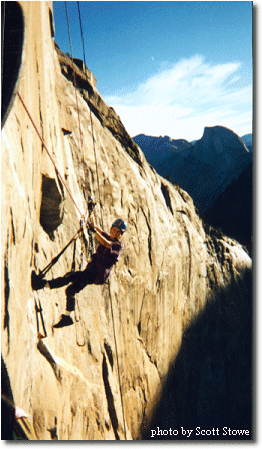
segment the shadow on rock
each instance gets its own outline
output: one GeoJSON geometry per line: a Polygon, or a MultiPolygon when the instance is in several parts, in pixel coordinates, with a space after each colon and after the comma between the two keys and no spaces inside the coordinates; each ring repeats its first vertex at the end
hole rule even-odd
{"type": "Polygon", "coordinates": [[[253,439],[252,430],[252,279],[251,272],[246,272],[241,281],[232,283],[228,288],[219,290],[215,296],[209,298],[203,311],[188,328],[184,334],[180,351],[170,368],[158,403],[151,424],[144,434],[143,439],[152,441],[157,440],[247,440],[253,439]]]}

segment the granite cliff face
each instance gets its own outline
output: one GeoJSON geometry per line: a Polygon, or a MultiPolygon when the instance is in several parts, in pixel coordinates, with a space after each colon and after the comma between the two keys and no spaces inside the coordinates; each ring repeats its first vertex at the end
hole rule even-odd
{"type": "MultiPolygon", "coordinates": [[[[171,365],[179,353],[184,333],[208,305],[211,296],[215,300],[217,290],[222,291],[226,302],[231,302],[230,284],[234,283],[238,292],[234,302],[250,304],[251,300],[242,285],[251,268],[251,260],[239,243],[208,231],[198,216],[191,198],[182,189],[174,187],[151,169],[139,147],[132,141],[115,112],[103,100],[96,89],[94,77],[75,66],[77,93],[72,83],[73,73],[70,60],[57,49],[52,37],[52,2],[19,2],[24,18],[24,39],[22,61],[16,88],[20,96],[15,96],[2,130],[2,323],[2,353],[9,375],[15,403],[28,413],[26,432],[30,439],[93,440],[139,439],[145,436],[161,397],[163,385],[171,365]],[[31,270],[42,270],[78,230],[80,217],[86,206],[83,191],[92,193],[97,204],[94,211],[98,223],[108,231],[113,220],[120,216],[128,221],[128,229],[124,236],[125,251],[113,272],[109,285],[88,287],[78,294],[74,326],[56,330],[51,328],[65,308],[65,289],[31,291],[31,270]],[[23,106],[22,99],[57,165],[55,169],[23,106]],[[39,338],[38,330],[43,333],[40,316],[35,307],[41,301],[47,337],[39,338]],[[69,187],[76,206],[58,175],[58,170],[69,187]],[[83,140],[81,145],[78,116],[83,140]]],[[[71,269],[73,248],[69,247],[47,277],[63,275],[71,269]]],[[[236,346],[241,343],[243,314],[234,323],[236,346]]],[[[203,340],[211,323],[206,319],[199,331],[203,340]]],[[[75,260],[80,261],[81,244],[77,240],[75,260]]],[[[223,350],[231,352],[230,333],[223,350]]],[[[227,367],[227,358],[221,353],[222,367],[227,367]]],[[[234,383],[234,376],[229,377],[225,368],[226,381],[234,383]]],[[[212,398],[212,385],[208,384],[209,394],[212,398]]],[[[224,332],[219,326],[216,333],[224,332]]]]}

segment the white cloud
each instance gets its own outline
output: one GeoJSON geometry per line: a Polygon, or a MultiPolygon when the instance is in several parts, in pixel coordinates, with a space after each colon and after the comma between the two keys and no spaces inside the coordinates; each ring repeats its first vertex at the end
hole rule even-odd
{"type": "Polygon", "coordinates": [[[237,88],[237,71],[240,67],[240,63],[227,63],[212,66],[206,63],[203,56],[197,55],[189,59],[184,59],[173,65],[165,65],[165,69],[150,78],[133,92],[123,96],[107,97],[106,100],[116,111],[130,135],[134,136],[140,133],[152,135],[168,135],[173,138],[184,138],[190,141],[201,137],[205,126],[211,126],[220,125],[229,127],[240,135],[251,132],[252,114],[252,86],[237,88]]]}

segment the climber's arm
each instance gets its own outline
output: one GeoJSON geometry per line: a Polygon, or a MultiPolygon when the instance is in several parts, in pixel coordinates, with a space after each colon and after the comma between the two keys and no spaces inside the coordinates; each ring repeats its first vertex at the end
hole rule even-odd
{"type": "Polygon", "coordinates": [[[90,218],[90,222],[93,228],[101,234],[103,233],[103,230],[99,228],[96,224],[94,217],[93,216],[90,218]]]}
{"type": "Polygon", "coordinates": [[[95,225],[95,222],[93,218],[92,217],[91,222],[87,223],[92,232],[93,231],[95,236],[99,243],[106,247],[107,248],[111,249],[113,243],[106,238],[103,234],[103,232],[99,227],[95,225]]]}
{"type": "Polygon", "coordinates": [[[99,243],[107,248],[111,249],[113,244],[114,243],[110,241],[105,238],[102,234],[102,230],[96,227],[95,230],[96,228],[95,236],[99,243]]]}

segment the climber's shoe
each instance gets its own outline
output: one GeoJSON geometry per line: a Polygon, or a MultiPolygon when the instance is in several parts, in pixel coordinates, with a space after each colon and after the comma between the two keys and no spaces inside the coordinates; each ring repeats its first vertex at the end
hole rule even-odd
{"type": "Polygon", "coordinates": [[[47,283],[47,281],[38,276],[34,270],[33,270],[31,274],[31,285],[33,290],[37,290],[41,289],[45,287],[47,283]]]}
{"type": "Polygon", "coordinates": [[[62,314],[60,319],[58,323],[53,326],[53,328],[59,328],[71,325],[74,323],[72,318],[70,317],[72,316],[62,314]]]}

